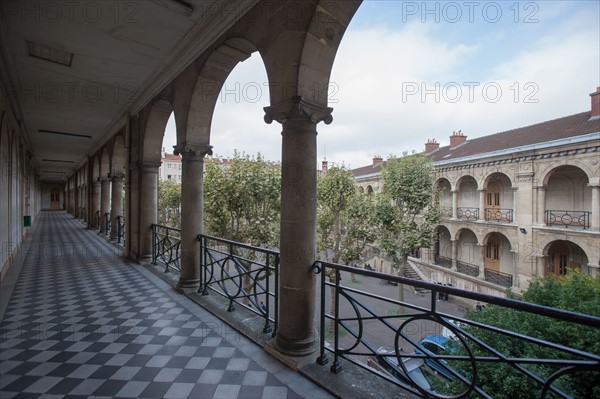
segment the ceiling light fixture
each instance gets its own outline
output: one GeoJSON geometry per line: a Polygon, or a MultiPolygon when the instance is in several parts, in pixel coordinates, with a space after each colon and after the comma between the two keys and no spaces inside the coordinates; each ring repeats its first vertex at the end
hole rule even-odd
{"type": "Polygon", "coordinates": [[[193,12],[193,6],[188,3],[184,1],[180,0],[154,0],[159,4],[175,12],[185,16],[190,17],[193,12]]]}
{"type": "Polygon", "coordinates": [[[73,54],[69,52],[38,43],[27,41],[28,51],[29,56],[42,59],[54,63],[70,67],[72,62],[73,54]]]}
{"type": "Polygon", "coordinates": [[[43,133],[52,134],[69,136],[76,137],[91,139],[92,137],[88,135],[84,135],[71,133],[55,131],[39,129],[38,131],[39,133],[43,133]]]}

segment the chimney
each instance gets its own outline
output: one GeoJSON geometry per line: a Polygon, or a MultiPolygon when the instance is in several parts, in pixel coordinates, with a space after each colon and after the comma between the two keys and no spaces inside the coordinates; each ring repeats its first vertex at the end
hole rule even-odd
{"type": "Polygon", "coordinates": [[[462,134],[461,129],[457,132],[453,131],[453,133],[450,137],[450,148],[453,148],[465,142],[467,137],[466,136],[462,134]]]}
{"type": "Polygon", "coordinates": [[[425,152],[428,154],[438,149],[439,149],[440,144],[434,139],[428,139],[427,143],[425,145],[425,152]]]}
{"type": "Polygon", "coordinates": [[[376,166],[382,163],[383,162],[383,158],[379,156],[374,156],[373,159],[373,166],[376,166]]]}
{"type": "Polygon", "coordinates": [[[597,88],[596,92],[590,94],[591,100],[591,119],[596,119],[600,118],[600,87],[597,87],[597,88]]]}

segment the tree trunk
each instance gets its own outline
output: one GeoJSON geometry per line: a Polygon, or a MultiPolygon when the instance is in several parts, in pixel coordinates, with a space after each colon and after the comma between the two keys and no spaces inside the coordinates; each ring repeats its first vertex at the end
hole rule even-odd
{"type": "MultiPolygon", "coordinates": [[[[397,271],[397,276],[403,277],[404,275],[404,271],[407,264],[407,255],[403,255],[400,263],[396,269],[397,271]]],[[[404,285],[400,283],[398,285],[398,299],[400,302],[404,302],[404,285]]],[[[404,314],[404,306],[400,305],[398,310],[398,314],[404,314]]]]}

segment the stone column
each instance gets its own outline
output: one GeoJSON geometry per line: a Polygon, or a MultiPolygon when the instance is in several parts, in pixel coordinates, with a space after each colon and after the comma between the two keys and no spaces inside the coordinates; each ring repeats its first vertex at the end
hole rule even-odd
{"type": "Polygon", "coordinates": [[[100,211],[101,193],[101,181],[93,181],[92,204],[92,223],[90,223],[91,228],[97,229],[100,227],[97,218],[97,211],[100,211]]]}
{"type": "Polygon", "coordinates": [[[141,171],[140,178],[140,192],[138,200],[139,208],[139,245],[138,260],[142,260],[147,261],[152,259],[152,224],[157,224],[158,210],[158,170],[160,166],[161,162],[145,161],[141,161],[139,167],[141,171]]]}
{"type": "Polygon", "coordinates": [[[452,195],[452,219],[457,219],[458,217],[457,209],[458,205],[458,190],[453,190],[451,191],[452,195]]]}
{"type": "Polygon", "coordinates": [[[536,200],[537,208],[537,224],[541,226],[545,226],[545,212],[546,208],[545,203],[545,193],[546,189],[545,186],[538,186],[537,188],[536,186],[537,192],[537,202],[536,200]]]}
{"type": "Polygon", "coordinates": [[[451,240],[450,239],[452,248],[451,247],[452,265],[452,269],[455,270],[457,269],[458,257],[458,240],[451,240]]]}
{"type": "Polygon", "coordinates": [[[119,223],[118,216],[123,216],[123,188],[124,174],[114,174],[111,178],[112,183],[111,198],[111,228],[110,239],[116,241],[118,238],[118,227],[119,223]]]}
{"type": "Polygon", "coordinates": [[[101,195],[100,218],[100,229],[99,233],[102,234],[106,233],[107,227],[106,221],[104,215],[109,212],[110,202],[110,180],[106,179],[100,179],[101,185],[101,195]]]}
{"type": "Polygon", "coordinates": [[[518,187],[514,187],[512,188],[513,192],[513,195],[512,216],[512,221],[513,223],[517,223],[517,219],[518,197],[518,187]]]}
{"type": "Polygon", "coordinates": [[[196,236],[204,231],[203,218],[204,209],[203,196],[203,182],[204,156],[212,154],[212,146],[189,143],[174,146],[174,155],[182,154],[181,215],[181,274],[176,289],[181,292],[188,290],[197,290],[200,279],[200,259],[199,244],[196,240],[196,236]]]}
{"type": "Polygon", "coordinates": [[[592,190],[591,207],[591,228],[594,230],[600,230],[600,184],[589,184],[592,190]]]}
{"type": "Polygon", "coordinates": [[[486,191],[485,189],[481,189],[476,191],[480,192],[479,193],[479,215],[478,220],[481,221],[486,221],[485,217],[486,197],[486,191]]]}
{"type": "Polygon", "coordinates": [[[317,334],[315,328],[316,277],[310,269],[316,258],[316,141],[317,133],[316,126],[321,120],[331,124],[332,119],[331,115],[332,109],[320,106],[297,97],[291,100],[265,108],[265,122],[270,123],[274,120],[282,124],[282,162],[280,256],[279,325],[273,347],[283,353],[297,356],[310,354],[317,349],[317,334]]]}

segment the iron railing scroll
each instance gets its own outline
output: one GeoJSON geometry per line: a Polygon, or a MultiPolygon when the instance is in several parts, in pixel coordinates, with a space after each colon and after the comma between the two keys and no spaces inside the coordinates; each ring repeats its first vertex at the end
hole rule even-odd
{"type": "Polygon", "coordinates": [[[485,208],[485,217],[486,221],[491,221],[508,223],[512,223],[513,219],[513,209],[489,208],[485,208]]]}
{"type": "Polygon", "coordinates": [[[229,302],[228,311],[234,311],[237,304],[264,318],[263,333],[270,333],[275,336],[278,323],[278,298],[279,264],[280,256],[278,251],[274,250],[240,243],[220,238],[199,234],[196,239],[200,242],[200,254],[201,264],[199,293],[206,295],[213,292],[227,298],[229,302]]]}
{"type": "Polygon", "coordinates": [[[479,217],[479,208],[462,207],[458,207],[457,210],[457,218],[460,219],[473,220],[477,220],[479,217]]]}
{"type": "Polygon", "coordinates": [[[111,228],[111,222],[110,213],[106,213],[104,214],[105,222],[105,230],[104,232],[105,236],[110,236],[111,228]]]}
{"type": "Polygon", "coordinates": [[[557,225],[567,227],[581,227],[585,229],[590,227],[590,220],[591,212],[585,211],[576,211],[554,210],[546,210],[546,224],[549,226],[557,225]]]}
{"type": "Polygon", "coordinates": [[[513,276],[509,274],[497,271],[491,269],[485,268],[484,271],[484,277],[486,281],[509,288],[513,285],[513,276]]]}
{"type": "Polygon", "coordinates": [[[152,235],[153,239],[152,252],[152,264],[155,265],[159,262],[165,265],[165,273],[168,273],[172,269],[178,272],[181,272],[180,257],[180,253],[181,233],[180,229],[162,225],[152,224],[152,235]]]}
{"type": "Polygon", "coordinates": [[[534,398],[564,398],[581,397],[581,391],[590,392],[596,389],[600,376],[600,353],[592,353],[590,348],[576,349],[567,344],[550,341],[543,328],[527,336],[517,330],[522,326],[514,325],[504,329],[488,323],[496,323],[496,318],[486,319],[487,307],[497,307],[508,310],[507,315],[521,314],[543,325],[552,320],[568,329],[573,328],[600,337],[600,318],[515,300],[493,296],[442,285],[327,262],[317,261],[311,270],[320,277],[321,304],[320,309],[320,351],[317,361],[321,366],[331,362],[330,371],[340,373],[349,362],[370,372],[374,378],[382,378],[422,398],[496,398],[498,393],[491,388],[499,377],[498,369],[502,369],[503,378],[509,379],[526,391],[523,397],[534,398]],[[393,299],[394,295],[382,295],[381,284],[391,281],[399,285],[426,290],[431,297],[417,303],[393,299]],[[449,296],[476,303],[476,308],[462,317],[437,308],[439,299],[449,296]],[[363,280],[359,290],[353,283],[345,284],[351,273],[363,280]],[[577,377],[582,382],[578,385],[572,383],[577,377]],[[572,379],[566,383],[563,377],[572,379]]]}

